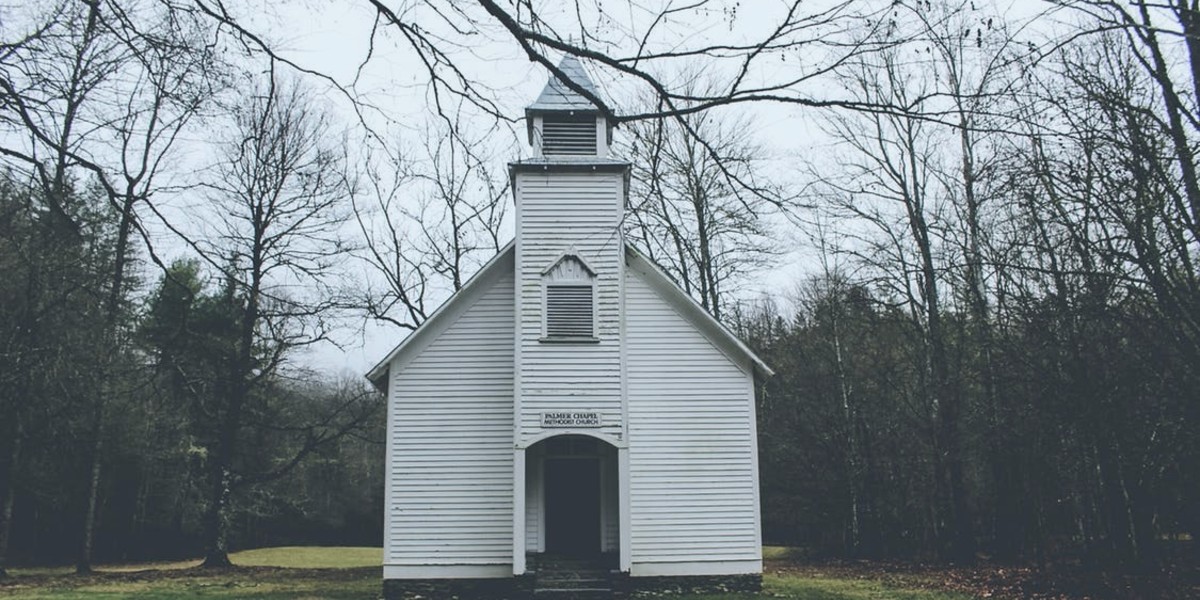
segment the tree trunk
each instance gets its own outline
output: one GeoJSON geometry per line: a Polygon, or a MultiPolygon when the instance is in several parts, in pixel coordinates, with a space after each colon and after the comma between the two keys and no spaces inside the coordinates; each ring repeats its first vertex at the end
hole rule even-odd
{"type": "MultiPolygon", "coordinates": [[[[843,413],[844,425],[846,430],[847,476],[850,510],[850,555],[857,557],[861,555],[862,547],[859,482],[861,470],[859,466],[859,452],[856,440],[856,412],[851,403],[850,388],[843,358],[840,330],[839,308],[835,305],[830,312],[831,317],[832,341],[835,357],[835,362],[843,413]]],[[[839,307],[844,299],[839,293],[831,298],[839,307]]]]}
{"type": "Polygon", "coordinates": [[[233,566],[228,556],[227,533],[228,516],[227,511],[231,490],[230,470],[223,465],[215,465],[211,472],[210,502],[206,510],[204,521],[205,555],[201,566],[207,568],[225,568],[233,566]]]}
{"type": "Polygon", "coordinates": [[[1177,0],[1176,13],[1183,30],[1184,36],[1188,50],[1190,68],[1192,79],[1192,90],[1194,94],[1194,101],[1200,101],[1200,6],[1196,0],[1177,0]]]}
{"type": "Polygon", "coordinates": [[[937,269],[934,261],[930,230],[925,217],[924,190],[915,179],[921,170],[918,164],[916,139],[908,122],[906,152],[910,170],[914,179],[906,193],[905,203],[909,227],[920,258],[921,291],[925,305],[926,330],[933,405],[936,411],[934,428],[935,474],[940,492],[937,496],[941,511],[949,512],[946,526],[942,530],[943,555],[948,552],[947,558],[961,562],[971,562],[974,555],[973,535],[966,494],[960,426],[961,414],[961,396],[951,381],[940,304],[937,269]]]}
{"type": "MultiPolygon", "coordinates": [[[[233,486],[232,466],[236,450],[237,436],[241,423],[240,418],[247,392],[245,376],[237,361],[230,365],[227,387],[229,403],[219,425],[218,445],[212,453],[209,502],[204,523],[205,558],[202,567],[221,568],[232,566],[228,553],[228,512],[233,486]]],[[[242,353],[239,349],[237,356],[241,359],[242,353]]]]}
{"type": "MultiPolygon", "coordinates": [[[[98,392],[94,401],[92,426],[93,442],[81,547],[76,566],[76,574],[91,574],[91,567],[99,488],[101,477],[107,396],[112,388],[113,367],[109,366],[97,377],[98,392]]],[[[126,267],[129,242],[134,216],[134,206],[138,198],[132,186],[126,190],[121,206],[121,213],[116,244],[114,250],[114,259],[105,306],[104,335],[109,339],[111,348],[120,348],[118,330],[121,301],[125,284],[124,271],[126,267]]]]}
{"type": "Polygon", "coordinates": [[[12,518],[15,499],[15,486],[23,434],[23,429],[19,418],[16,418],[14,426],[14,434],[12,438],[8,462],[5,473],[6,480],[3,486],[3,497],[0,497],[0,580],[7,577],[8,552],[12,525],[12,518]]]}
{"type": "Polygon", "coordinates": [[[968,304],[971,314],[971,333],[978,351],[978,368],[983,391],[987,421],[986,440],[992,480],[995,511],[992,529],[997,557],[1007,560],[1015,559],[1020,545],[1022,513],[1018,498],[1012,489],[1014,484],[1009,465],[1013,458],[1007,448],[1007,443],[1000,419],[999,396],[994,363],[991,309],[984,284],[981,215],[981,203],[976,188],[977,176],[971,120],[965,108],[959,105],[959,128],[962,159],[962,176],[967,223],[966,278],[968,304]]]}
{"type": "MultiPolygon", "coordinates": [[[[254,363],[254,332],[259,320],[259,297],[263,280],[261,256],[263,246],[256,243],[253,252],[249,283],[246,287],[245,306],[239,306],[239,336],[225,374],[225,388],[228,405],[219,426],[218,447],[213,454],[212,477],[209,505],[205,520],[205,554],[204,567],[232,567],[228,554],[227,535],[228,511],[233,485],[233,466],[237,451],[238,433],[242,426],[241,415],[250,391],[250,378],[254,363]]],[[[261,227],[255,229],[256,240],[265,235],[261,227]]],[[[235,302],[236,294],[232,286],[229,292],[231,302],[235,302]]]]}
{"type": "Polygon", "coordinates": [[[93,438],[85,517],[83,527],[80,553],[75,568],[75,573],[83,575],[92,573],[91,563],[94,537],[98,493],[101,476],[101,453],[103,449],[103,430],[102,426],[104,406],[103,400],[97,399],[94,407],[93,424],[93,438]]]}

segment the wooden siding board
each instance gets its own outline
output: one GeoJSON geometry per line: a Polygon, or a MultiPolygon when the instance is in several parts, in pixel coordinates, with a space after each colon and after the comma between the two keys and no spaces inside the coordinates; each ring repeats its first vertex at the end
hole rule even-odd
{"type": "Polygon", "coordinates": [[[512,562],[513,466],[513,375],[514,279],[511,272],[500,277],[417,355],[403,364],[392,364],[389,402],[388,479],[385,564],[396,566],[425,565],[504,565],[512,562]]]}
{"type": "Polygon", "coordinates": [[[625,302],[630,473],[631,561],[635,564],[664,563],[694,563],[762,560],[758,537],[757,479],[752,460],[756,441],[749,419],[753,417],[752,387],[746,384],[751,375],[716,347],[632,268],[625,272],[625,302]]]}

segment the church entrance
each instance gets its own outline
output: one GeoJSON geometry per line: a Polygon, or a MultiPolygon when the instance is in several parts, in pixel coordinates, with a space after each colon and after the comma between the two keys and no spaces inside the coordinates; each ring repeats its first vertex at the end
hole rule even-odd
{"type": "Polygon", "coordinates": [[[531,537],[526,544],[530,552],[565,558],[593,558],[606,553],[615,554],[619,529],[617,503],[616,448],[593,437],[579,435],[563,435],[547,439],[534,446],[527,479],[528,530],[531,537]]]}
{"type": "Polygon", "coordinates": [[[546,549],[549,553],[575,557],[599,554],[601,547],[600,477],[599,460],[595,457],[548,457],[545,463],[546,549]]]}

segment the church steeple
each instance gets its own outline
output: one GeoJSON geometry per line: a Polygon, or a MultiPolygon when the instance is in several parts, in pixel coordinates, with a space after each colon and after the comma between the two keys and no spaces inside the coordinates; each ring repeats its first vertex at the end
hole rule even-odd
{"type": "MultiPolygon", "coordinates": [[[[529,140],[537,157],[552,160],[580,161],[590,158],[607,158],[612,127],[596,105],[585,96],[572,89],[558,77],[551,77],[540,95],[526,110],[529,140]]],[[[594,96],[600,95],[577,58],[568,55],[559,63],[559,69],[574,83],[594,96]]]]}

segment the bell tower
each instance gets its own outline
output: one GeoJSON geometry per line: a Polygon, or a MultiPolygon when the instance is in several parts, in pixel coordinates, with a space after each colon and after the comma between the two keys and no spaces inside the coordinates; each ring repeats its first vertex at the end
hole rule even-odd
{"type": "MultiPolygon", "coordinates": [[[[628,185],[629,164],[610,157],[613,126],[595,104],[553,75],[537,99],[525,111],[532,157],[509,164],[516,209],[515,272],[514,425],[514,573],[524,573],[525,552],[538,550],[528,545],[545,509],[538,504],[544,496],[538,462],[545,440],[563,435],[591,437],[615,448],[614,461],[627,464],[623,312],[624,244],[621,230],[628,185]]],[[[558,68],[577,87],[596,97],[599,92],[576,57],[567,56],[558,68]]],[[[617,550],[616,533],[603,539],[612,552],[617,550]]],[[[616,489],[610,507],[603,509],[617,515],[616,489]]],[[[626,542],[627,528],[621,528],[621,542],[626,542]]]]}
{"type": "MultiPolygon", "coordinates": [[[[552,77],[535,102],[526,108],[526,118],[529,141],[537,158],[563,160],[608,159],[612,133],[612,126],[591,101],[568,86],[560,79],[552,77]]],[[[567,55],[558,67],[575,84],[597,97],[597,90],[576,58],[567,55]]]]}

